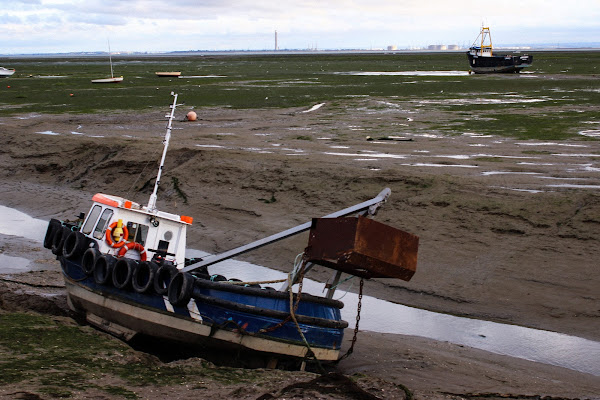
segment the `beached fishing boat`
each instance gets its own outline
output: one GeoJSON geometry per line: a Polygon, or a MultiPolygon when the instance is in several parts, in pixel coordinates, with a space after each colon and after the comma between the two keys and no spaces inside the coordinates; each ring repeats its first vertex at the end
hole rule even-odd
{"type": "Polygon", "coordinates": [[[64,276],[69,306],[73,311],[83,314],[91,324],[127,340],[139,335],[171,340],[191,346],[208,349],[235,348],[266,356],[272,366],[281,359],[302,364],[307,359],[337,361],[347,322],[342,320],[340,310],[344,304],[332,297],[343,273],[359,277],[362,296],[362,279],[385,277],[410,280],[416,270],[418,237],[383,224],[371,218],[388,198],[391,190],[385,189],[376,197],[351,207],[228,251],[203,258],[186,258],[186,231],[193,221],[191,217],[160,211],[156,206],[158,188],[170,139],[177,99],[175,94],[164,139],[164,148],[153,191],[146,206],[118,196],[99,193],[93,196],[91,209],[73,221],[50,220],[43,245],[52,251],[60,261],[64,276]],[[210,273],[208,267],[236,256],[309,230],[308,246],[286,279],[279,282],[243,282],[210,273]],[[309,269],[316,264],[332,268],[333,277],[323,297],[301,293],[301,281],[309,269]],[[271,288],[274,283],[280,283],[280,289],[271,288]]]}
{"type": "Polygon", "coordinates": [[[15,73],[15,69],[10,69],[3,67],[0,66],[0,78],[6,77],[10,77],[11,76],[15,73]]]}
{"type": "Polygon", "coordinates": [[[533,55],[494,54],[490,30],[489,27],[482,27],[478,36],[467,52],[467,56],[471,72],[478,74],[493,73],[518,73],[523,69],[532,65],[533,59],[533,55]]]}

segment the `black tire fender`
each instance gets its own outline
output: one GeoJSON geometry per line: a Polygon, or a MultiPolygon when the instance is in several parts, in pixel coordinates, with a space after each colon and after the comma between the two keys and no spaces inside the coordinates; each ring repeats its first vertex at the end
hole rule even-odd
{"type": "Polygon", "coordinates": [[[83,254],[81,262],[81,267],[83,271],[86,275],[90,275],[93,273],[95,264],[97,260],[102,254],[95,248],[88,248],[83,254]]]}
{"type": "Polygon", "coordinates": [[[112,271],[112,282],[114,286],[119,289],[126,289],[130,286],[134,268],[135,268],[138,262],[134,260],[126,258],[119,258],[116,262],[112,271]]]}
{"type": "Polygon", "coordinates": [[[155,273],[153,285],[154,285],[154,291],[158,294],[163,295],[167,294],[169,285],[172,279],[178,272],[177,268],[172,265],[168,264],[164,264],[157,269],[155,273]]]}
{"type": "Polygon", "coordinates": [[[43,245],[44,247],[48,249],[52,249],[52,247],[54,236],[61,225],[60,221],[56,219],[51,219],[48,224],[47,230],[44,238],[43,245]]]}
{"type": "Polygon", "coordinates": [[[191,274],[187,273],[182,273],[178,273],[172,278],[168,288],[168,298],[170,303],[174,306],[185,306],[190,300],[192,295],[195,278],[191,274]]]}
{"type": "Polygon", "coordinates": [[[71,230],[70,228],[64,226],[59,229],[57,229],[56,233],[53,238],[52,247],[52,253],[60,257],[62,254],[64,242],[67,236],[70,234],[71,230]]]}
{"type": "Polygon", "coordinates": [[[156,263],[152,262],[144,261],[146,262],[141,262],[135,266],[132,276],[131,281],[132,286],[135,291],[139,293],[148,293],[153,289],[154,285],[154,280],[156,272],[159,267],[156,263]]]}
{"type": "Polygon", "coordinates": [[[72,231],[65,239],[63,245],[63,256],[68,259],[71,260],[75,259],[83,254],[88,246],[88,240],[81,232],[77,231],[72,231]]]}
{"type": "Polygon", "coordinates": [[[111,282],[112,271],[116,262],[115,256],[107,255],[103,255],[98,257],[94,265],[94,269],[93,273],[94,279],[97,284],[105,285],[111,282]]]}

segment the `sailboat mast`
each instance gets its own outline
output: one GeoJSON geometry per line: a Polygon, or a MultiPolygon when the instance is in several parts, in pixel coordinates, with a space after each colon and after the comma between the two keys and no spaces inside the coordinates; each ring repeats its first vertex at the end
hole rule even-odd
{"type": "Polygon", "coordinates": [[[168,120],[166,134],[163,143],[164,147],[160,164],[154,188],[153,192],[150,197],[147,207],[148,211],[155,211],[156,207],[157,193],[163,168],[170,139],[172,127],[172,122],[174,117],[174,113],[176,108],[178,95],[172,92],[171,95],[174,96],[173,104],[171,106],[171,111],[169,115],[167,115],[168,120]]]}
{"type": "Polygon", "coordinates": [[[112,62],[111,53],[110,45],[110,41],[108,40],[107,39],[108,43],[109,60],[111,72],[111,78],[114,78],[112,62]]]}

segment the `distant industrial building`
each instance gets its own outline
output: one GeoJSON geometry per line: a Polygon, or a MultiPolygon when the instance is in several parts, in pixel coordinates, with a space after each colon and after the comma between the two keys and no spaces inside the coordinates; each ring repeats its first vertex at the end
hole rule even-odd
{"type": "MultiPolygon", "coordinates": [[[[440,44],[436,44],[434,45],[430,45],[423,47],[415,47],[401,48],[399,49],[397,45],[388,45],[386,48],[387,51],[410,50],[441,51],[455,51],[463,49],[461,46],[454,44],[450,45],[440,44]]],[[[370,49],[373,50],[375,49],[370,49]]]]}
{"type": "Polygon", "coordinates": [[[429,45],[427,49],[430,50],[437,51],[454,50],[458,50],[460,49],[459,45],[451,45],[438,44],[434,45],[429,45]]]}

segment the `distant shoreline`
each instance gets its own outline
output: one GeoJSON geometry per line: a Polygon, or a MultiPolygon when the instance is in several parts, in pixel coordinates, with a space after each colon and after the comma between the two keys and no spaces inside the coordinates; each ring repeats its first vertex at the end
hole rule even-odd
{"type": "MultiPolygon", "coordinates": [[[[244,55],[294,55],[345,54],[408,54],[447,53],[461,53],[467,50],[466,47],[454,50],[408,49],[387,50],[385,49],[330,49],[318,50],[310,49],[304,50],[300,49],[280,50],[198,50],[163,52],[111,52],[112,55],[118,57],[127,57],[131,56],[140,57],[162,57],[185,56],[216,56],[231,55],[235,56],[244,55]]],[[[570,52],[593,51],[600,51],[600,43],[591,43],[587,46],[575,47],[548,47],[500,46],[496,48],[499,52],[512,51],[535,52],[570,52]]],[[[11,59],[12,58],[57,58],[80,57],[106,57],[109,53],[104,51],[97,52],[42,53],[18,54],[0,54],[0,57],[11,59]]]]}

